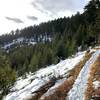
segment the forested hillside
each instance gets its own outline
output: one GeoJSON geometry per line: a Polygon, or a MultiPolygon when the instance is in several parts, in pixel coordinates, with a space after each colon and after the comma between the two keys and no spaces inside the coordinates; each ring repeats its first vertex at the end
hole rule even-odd
{"type": "Polygon", "coordinates": [[[70,17],[66,17],[57,19],[39,24],[39,25],[30,26],[20,30],[18,28],[16,31],[12,31],[9,33],[0,36],[0,48],[1,48],[0,52],[0,89],[2,89],[1,93],[0,91],[1,96],[3,94],[4,96],[4,92],[6,89],[8,94],[9,87],[14,83],[16,77],[24,75],[28,72],[34,72],[41,68],[54,64],[56,64],[61,60],[63,60],[70,56],[79,50],[83,50],[88,48],[90,46],[100,45],[100,0],[91,0],[84,8],[84,12],[81,14],[78,12],[70,17]],[[8,76],[9,81],[8,82],[6,78],[1,77],[1,76],[5,76],[4,77],[8,76]],[[8,72],[4,75],[4,74],[5,72],[8,72]],[[9,77],[12,76],[12,78],[9,77]],[[5,46],[8,45],[10,46],[5,46]]]}

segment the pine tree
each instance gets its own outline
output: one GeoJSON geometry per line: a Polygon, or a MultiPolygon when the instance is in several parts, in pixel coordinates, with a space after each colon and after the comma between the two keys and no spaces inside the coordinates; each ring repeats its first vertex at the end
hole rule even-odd
{"type": "Polygon", "coordinates": [[[77,44],[80,46],[82,43],[83,45],[87,37],[87,30],[85,26],[84,25],[80,25],[77,31],[76,38],[77,44]]]}
{"type": "Polygon", "coordinates": [[[99,43],[100,45],[100,1],[99,3],[99,7],[97,11],[97,15],[95,28],[96,36],[98,45],[99,43]]]}

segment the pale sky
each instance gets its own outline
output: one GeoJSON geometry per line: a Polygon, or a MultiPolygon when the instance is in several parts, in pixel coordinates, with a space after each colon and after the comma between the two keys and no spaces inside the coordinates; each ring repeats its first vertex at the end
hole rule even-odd
{"type": "Polygon", "coordinates": [[[83,9],[85,5],[86,5],[89,0],[0,0],[0,35],[6,33],[8,33],[12,30],[16,30],[17,28],[20,29],[31,25],[38,24],[42,22],[43,22],[57,18],[66,16],[66,17],[76,13],[78,11],[83,12],[83,9]]]}

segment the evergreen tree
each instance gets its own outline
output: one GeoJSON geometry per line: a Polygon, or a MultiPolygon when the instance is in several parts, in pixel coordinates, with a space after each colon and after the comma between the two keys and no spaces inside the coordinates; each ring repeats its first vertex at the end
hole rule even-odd
{"type": "Polygon", "coordinates": [[[9,62],[6,58],[5,56],[1,55],[0,56],[0,92],[1,90],[0,94],[0,98],[2,98],[2,96],[6,95],[9,91],[11,87],[14,83],[16,79],[16,75],[15,71],[10,68],[10,66],[9,62]]]}
{"type": "Polygon", "coordinates": [[[95,37],[98,44],[100,43],[100,1],[99,3],[99,7],[97,11],[97,15],[95,28],[96,35],[95,36],[97,37],[95,37]]]}

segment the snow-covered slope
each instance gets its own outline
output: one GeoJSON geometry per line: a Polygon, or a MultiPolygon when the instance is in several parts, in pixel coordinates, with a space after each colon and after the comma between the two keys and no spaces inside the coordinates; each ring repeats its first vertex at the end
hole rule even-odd
{"type": "MultiPolygon", "coordinates": [[[[100,69],[100,64],[99,60],[100,56],[100,49],[91,49],[90,51],[84,52],[80,52],[73,56],[73,58],[70,58],[62,61],[56,65],[52,65],[45,68],[43,68],[34,73],[27,74],[26,76],[27,77],[23,79],[22,77],[18,78],[14,86],[15,87],[12,87],[11,91],[8,95],[3,98],[3,100],[29,100],[31,97],[31,100],[55,100],[55,99],[49,99],[51,98],[56,95],[58,99],[56,99],[57,100],[85,100],[85,93],[87,89],[89,84],[88,85],[88,80],[91,76],[90,74],[92,66],[91,68],[91,66],[98,61],[98,64],[96,70],[100,69]],[[74,76],[77,74],[71,74],[69,73],[74,72],[78,70],[79,71],[77,75],[78,76],[74,76]],[[65,98],[63,99],[59,98],[58,94],[60,93],[60,94],[65,95],[63,96],[60,95],[60,96],[65,98]],[[61,93],[62,92],[66,91],[68,87],[70,87],[69,89],[65,94],[61,93]],[[87,60],[86,58],[86,54],[89,55],[90,55],[87,60]],[[38,96],[38,91],[41,94],[39,95],[38,96]],[[38,97],[37,99],[33,99],[36,97],[38,97]],[[84,64],[81,64],[82,62],[84,64]],[[79,67],[80,69],[80,70],[78,69],[79,67]],[[55,80],[56,77],[56,82],[55,80]],[[58,90],[60,89],[60,91],[58,90]],[[51,95],[52,97],[50,97],[51,95]],[[50,98],[48,99],[46,98],[50,98]],[[81,65],[81,68],[80,66],[81,65]],[[51,80],[52,79],[54,80],[51,80]]],[[[97,92],[99,96],[100,93],[98,93],[99,90],[97,89],[100,87],[100,83],[99,79],[97,80],[92,81],[93,86],[96,92],[95,93],[92,97],[94,97],[97,92]]]]}
{"type": "Polygon", "coordinates": [[[56,65],[52,65],[47,67],[47,68],[40,69],[40,70],[34,73],[30,73],[29,76],[28,74],[26,79],[21,78],[23,77],[18,78],[18,79],[15,84],[14,86],[11,90],[13,91],[10,93],[5,97],[4,98],[3,100],[23,100],[28,98],[34,95],[33,93],[32,95],[33,92],[37,90],[44,85],[48,83],[51,78],[55,76],[56,77],[62,76],[63,78],[64,79],[60,79],[57,81],[56,82],[54,86],[55,87],[62,83],[63,83],[63,82],[66,78],[64,77],[67,77],[68,73],[68,71],[75,67],[75,65],[79,63],[83,58],[85,54],[85,52],[79,52],[81,53],[77,53],[73,58],[67,59],[63,61],[62,61],[56,65]]]}

